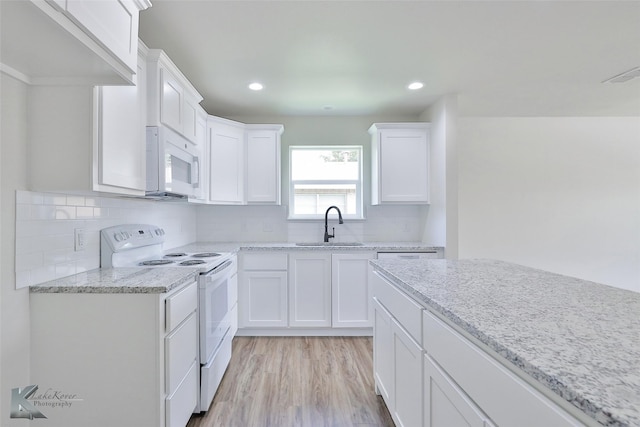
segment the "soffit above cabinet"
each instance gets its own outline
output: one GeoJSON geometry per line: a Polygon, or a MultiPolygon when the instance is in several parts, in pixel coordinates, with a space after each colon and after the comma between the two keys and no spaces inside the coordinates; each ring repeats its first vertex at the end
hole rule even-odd
{"type": "Polygon", "coordinates": [[[127,85],[133,82],[134,73],[118,60],[106,49],[78,26],[65,14],[44,1],[0,1],[0,66],[1,71],[21,80],[28,84],[39,85],[127,85]]]}

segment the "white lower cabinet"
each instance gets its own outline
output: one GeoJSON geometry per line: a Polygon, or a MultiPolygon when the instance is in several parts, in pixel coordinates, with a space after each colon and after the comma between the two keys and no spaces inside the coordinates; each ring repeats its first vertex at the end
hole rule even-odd
{"type": "Polygon", "coordinates": [[[380,304],[376,298],[373,298],[374,312],[374,334],[373,343],[374,373],[376,389],[377,394],[381,395],[389,408],[394,408],[394,379],[393,346],[392,319],[388,311],[380,304]]]}
{"type": "Polygon", "coordinates": [[[420,309],[407,297],[385,282],[379,275],[374,273],[370,277],[374,303],[374,374],[377,392],[382,396],[394,421],[397,426],[409,427],[422,425],[423,384],[422,373],[422,363],[423,349],[417,341],[421,335],[420,309]],[[410,326],[411,333],[400,321],[403,317],[410,326]]]}
{"type": "Polygon", "coordinates": [[[457,385],[434,361],[431,357],[425,354],[423,371],[424,379],[424,405],[424,427],[489,427],[494,425],[457,385]]]}
{"type": "Polygon", "coordinates": [[[293,250],[288,252],[270,251],[248,251],[240,253],[239,286],[239,319],[240,334],[251,334],[253,328],[261,329],[255,333],[271,332],[276,335],[293,333],[297,329],[313,329],[314,335],[370,335],[373,322],[371,295],[368,277],[369,260],[375,258],[375,252],[337,253],[324,250],[293,250]]]}
{"type": "Polygon", "coordinates": [[[238,301],[239,309],[239,328],[288,327],[288,290],[287,275],[288,257],[286,253],[246,253],[240,255],[239,284],[239,297],[238,301]]]}
{"type": "Polygon", "coordinates": [[[89,425],[97,427],[127,426],[182,427],[186,425],[197,403],[199,367],[197,359],[198,344],[197,331],[197,282],[192,282],[167,294],[135,293],[114,293],[104,294],[82,293],[30,293],[32,347],[31,352],[31,374],[41,393],[57,391],[59,395],[75,395],[66,406],[39,408],[47,418],[46,425],[52,427],[83,427],[89,425]]]}
{"type": "Polygon", "coordinates": [[[331,327],[331,253],[313,252],[290,253],[289,274],[289,327],[331,327]]]}
{"type": "Polygon", "coordinates": [[[331,272],[332,328],[359,327],[372,327],[371,310],[371,300],[368,280],[369,260],[375,258],[375,253],[335,253],[331,255],[331,272]]]}
{"type": "Polygon", "coordinates": [[[422,349],[401,326],[396,320],[392,319],[394,387],[394,405],[392,414],[397,426],[407,427],[418,426],[422,423],[422,349]]]}

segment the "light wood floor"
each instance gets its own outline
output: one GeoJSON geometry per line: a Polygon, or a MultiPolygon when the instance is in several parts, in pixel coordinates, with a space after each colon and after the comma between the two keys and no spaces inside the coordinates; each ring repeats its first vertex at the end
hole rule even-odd
{"type": "Polygon", "coordinates": [[[366,337],[235,337],[232,358],[228,369],[209,410],[204,416],[193,415],[187,427],[306,427],[327,426],[336,427],[395,426],[381,398],[375,394],[372,367],[372,338],[366,337]]]}

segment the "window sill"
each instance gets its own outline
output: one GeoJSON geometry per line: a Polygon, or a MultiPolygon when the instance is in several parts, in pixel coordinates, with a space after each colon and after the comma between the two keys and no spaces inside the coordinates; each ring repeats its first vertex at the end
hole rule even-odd
{"type": "MultiPolygon", "coordinates": [[[[316,222],[320,221],[324,222],[324,215],[320,215],[318,216],[291,216],[287,217],[287,221],[298,222],[316,222]]],[[[366,217],[360,217],[352,216],[348,217],[343,214],[343,222],[353,222],[366,221],[366,217]]],[[[337,222],[338,219],[337,216],[331,215],[328,218],[329,222],[337,222]]]]}

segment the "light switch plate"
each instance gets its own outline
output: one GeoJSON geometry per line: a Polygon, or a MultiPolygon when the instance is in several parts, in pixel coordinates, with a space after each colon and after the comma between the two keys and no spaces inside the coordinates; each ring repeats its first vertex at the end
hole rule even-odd
{"type": "Polygon", "coordinates": [[[83,251],[85,248],[86,240],[85,229],[81,228],[78,228],[74,229],[74,249],[76,252],[79,251],[83,251]]]}

